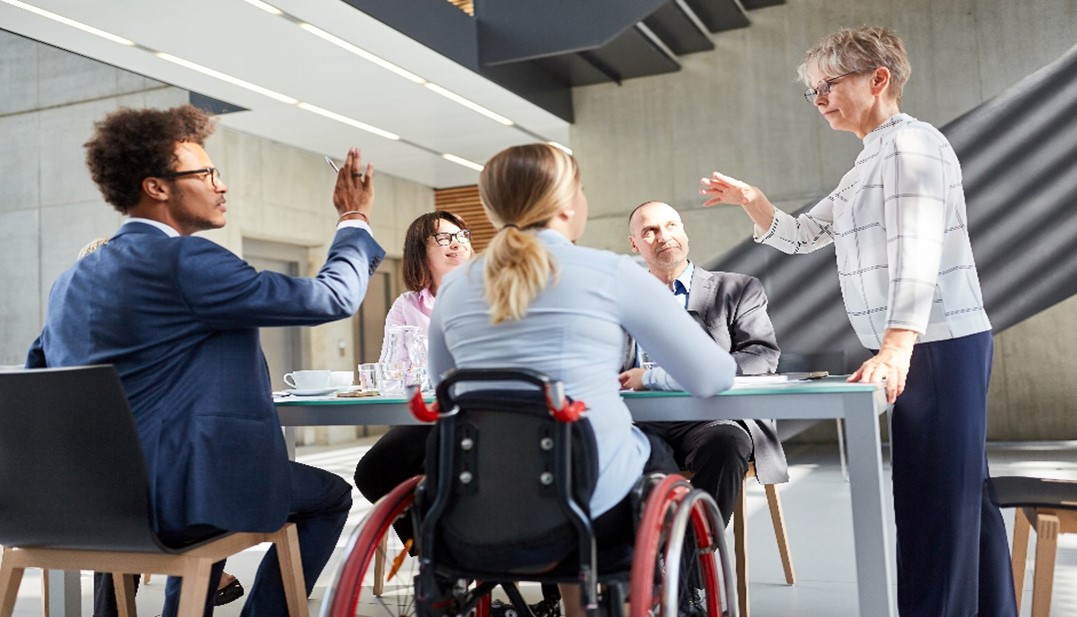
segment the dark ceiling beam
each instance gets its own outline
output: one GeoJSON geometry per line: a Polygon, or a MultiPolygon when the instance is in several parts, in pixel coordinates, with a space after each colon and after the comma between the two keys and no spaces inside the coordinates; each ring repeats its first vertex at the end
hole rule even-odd
{"type": "Polygon", "coordinates": [[[681,0],[667,3],[642,22],[677,55],[713,50],[715,46],[708,35],[706,28],[702,21],[688,5],[681,0]]]}
{"type": "Polygon", "coordinates": [[[751,10],[785,4],[785,0],[743,0],[744,9],[751,10]]]}
{"type": "Polygon", "coordinates": [[[739,0],[683,0],[711,32],[717,32],[750,26],[750,22],[745,9],[739,0]]]}
{"type": "Polygon", "coordinates": [[[608,44],[636,23],[651,15],[670,0],[478,0],[474,3],[480,62],[487,66],[549,57],[567,53],[595,50],[608,44]]]}
{"type": "Polygon", "coordinates": [[[376,0],[341,0],[354,8],[374,18],[458,63],[569,122],[574,122],[574,114],[571,89],[561,80],[537,66],[527,63],[499,66],[482,66],[479,61],[476,20],[444,0],[409,0],[405,2],[376,0]]]}

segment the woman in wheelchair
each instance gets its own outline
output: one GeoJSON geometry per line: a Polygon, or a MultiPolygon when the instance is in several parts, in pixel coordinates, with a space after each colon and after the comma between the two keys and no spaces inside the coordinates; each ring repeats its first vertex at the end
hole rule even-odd
{"type": "Polygon", "coordinates": [[[709,397],[731,387],[736,366],[728,352],[714,343],[664,287],[628,256],[575,246],[587,223],[588,206],[574,158],[553,146],[536,144],[508,148],[490,159],[479,177],[482,206],[498,231],[482,256],[444,276],[429,326],[429,373],[438,388],[437,430],[424,469],[400,470],[427,475],[405,481],[380,499],[358,527],[327,596],[323,615],[353,617],[373,562],[375,601],[384,604],[390,579],[406,597],[390,614],[455,615],[487,616],[490,589],[500,583],[521,616],[532,614],[512,581],[559,582],[567,615],[622,614],[627,586],[633,615],[735,615],[736,604],[725,559],[722,519],[710,497],[679,476],[645,477],[650,471],[677,471],[669,446],[637,429],[618,389],[627,330],[689,393],[709,397]],[[418,519],[418,586],[396,574],[416,551],[408,541],[385,554],[385,541],[395,542],[392,525],[409,522],[418,519]],[[564,413],[554,384],[587,409],[581,423],[564,413]],[[508,568],[521,545],[533,563],[508,568]],[[553,518],[558,530],[571,530],[567,549],[560,532],[543,535],[553,518]],[[544,460],[555,461],[553,474],[531,472],[544,460]],[[581,482],[576,472],[583,466],[595,471],[581,482]],[[387,576],[379,571],[378,560],[389,563],[387,576]],[[451,581],[477,581],[464,589],[451,581]],[[537,383],[548,395],[534,398],[537,383]],[[495,388],[496,402],[482,397],[495,388]],[[558,543],[561,553],[544,550],[558,543]]]}
{"type": "MultiPolygon", "coordinates": [[[[576,246],[587,224],[588,204],[574,157],[544,143],[507,148],[488,161],[480,177],[480,195],[485,212],[498,230],[485,252],[471,263],[445,276],[429,329],[429,371],[434,377],[456,368],[529,367],[563,383],[568,396],[586,403],[597,446],[599,474],[589,503],[597,543],[630,542],[635,529],[628,494],[641,476],[649,470],[677,471],[666,444],[652,443],[635,425],[619,393],[618,373],[624,354],[626,330],[684,387],[696,396],[712,396],[732,385],[736,366],[729,354],[714,343],[659,283],[626,255],[576,246]]],[[[578,592],[562,587],[568,615],[581,615],[578,592]]]]}

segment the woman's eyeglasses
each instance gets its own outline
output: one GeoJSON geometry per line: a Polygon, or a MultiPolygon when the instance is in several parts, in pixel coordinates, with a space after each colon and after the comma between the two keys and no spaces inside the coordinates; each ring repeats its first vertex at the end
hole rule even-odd
{"type": "Polygon", "coordinates": [[[471,238],[471,231],[464,229],[454,233],[444,232],[436,233],[431,235],[439,246],[448,246],[454,241],[455,241],[461,244],[470,244],[471,238]]]}
{"type": "Polygon", "coordinates": [[[861,72],[859,71],[851,71],[851,72],[821,81],[813,88],[809,88],[804,91],[804,96],[808,103],[814,104],[817,96],[821,95],[825,96],[829,94],[833,85],[839,80],[847,76],[861,72]]]}

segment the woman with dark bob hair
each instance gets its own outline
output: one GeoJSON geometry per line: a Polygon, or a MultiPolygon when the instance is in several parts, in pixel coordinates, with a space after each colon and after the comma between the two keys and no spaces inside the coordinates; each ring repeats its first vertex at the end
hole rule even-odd
{"type": "MultiPolygon", "coordinates": [[[[405,237],[403,256],[403,272],[404,284],[408,291],[397,297],[386,316],[385,328],[396,325],[418,326],[424,337],[427,332],[437,293],[444,276],[466,262],[471,257],[470,230],[461,218],[447,211],[436,211],[421,215],[410,224],[405,237]]],[[[422,472],[426,440],[430,426],[397,426],[392,428],[372,446],[357,464],[354,476],[355,485],[366,499],[373,503],[411,476],[422,472]]]]}
{"type": "Polygon", "coordinates": [[[1017,614],[1006,532],[1001,514],[990,498],[985,444],[987,392],[992,360],[991,326],[985,310],[969,237],[960,163],[946,137],[931,125],[899,111],[898,104],[911,71],[904,44],[892,31],[879,27],[863,27],[831,33],[808,51],[797,71],[808,89],[803,94],[834,130],[853,132],[864,144],[852,168],[829,195],[797,218],[776,209],[760,189],[717,172],[702,181],[706,204],[740,204],[755,224],[755,240],[791,254],[807,253],[834,244],[840,283],[848,317],[862,344],[874,354],[849,377],[849,381],[883,383],[891,404],[891,457],[897,544],[898,608],[903,617],[1013,616],[1017,614]]]}
{"type": "Polygon", "coordinates": [[[404,285],[408,291],[398,296],[389,310],[385,322],[386,328],[395,325],[411,325],[420,327],[422,334],[426,334],[438,289],[444,276],[470,259],[472,252],[470,241],[471,233],[466,223],[459,217],[447,211],[436,211],[421,215],[410,224],[405,237],[402,266],[404,285]]]}

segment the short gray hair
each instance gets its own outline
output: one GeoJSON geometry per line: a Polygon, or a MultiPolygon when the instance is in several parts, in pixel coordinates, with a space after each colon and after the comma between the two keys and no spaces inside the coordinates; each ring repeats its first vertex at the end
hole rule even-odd
{"type": "Polygon", "coordinates": [[[911,74],[911,66],[902,40],[890,29],[874,26],[865,26],[857,28],[844,28],[823,38],[805,53],[805,57],[797,69],[798,76],[806,86],[813,87],[809,73],[813,67],[834,76],[856,72],[867,72],[879,67],[886,67],[890,72],[890,93],[900,102],[903,89],[911,74]]]}

